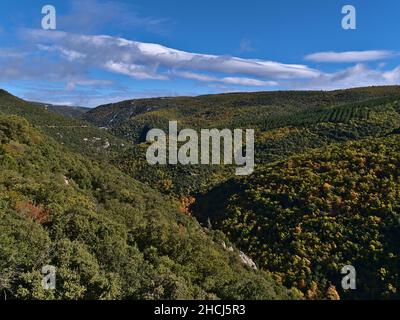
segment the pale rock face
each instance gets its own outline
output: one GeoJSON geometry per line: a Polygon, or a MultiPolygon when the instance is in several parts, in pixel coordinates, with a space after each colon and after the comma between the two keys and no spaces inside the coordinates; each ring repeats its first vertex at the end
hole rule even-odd
{"type": "Polygon", "coordinates": [[[108,140],[106,140],[104,146],[102,147],[106,149],[110,147],[110,144],[108,140]]]}
{"type": "Polygon", "coordinates": [[[249,257],[241,251],[240,252],[240,257],[242,261],[243,264],[255,270],[257,270],[257,267],[254,261],[249,257]]]}
{"type": "Polygon", "coordinates": [[[232,246],[228,247],[226,245],[224,241],[222,242],[222,246],[224,250],[229,252],[233,252],[234,250],[232,246]]]}
{"type": "MultiPolygon", "coordinates": [[[[241,260],[243,264],[255,270],[257,270],[257,267],[254,261],[244,253],[241,250],[239,254],[241,260]]],[[[234,248],[232,246],[228,247],[223,240],[222,245],[222,246],[225,251],[232,252],[234,251],[234,248]]]]}

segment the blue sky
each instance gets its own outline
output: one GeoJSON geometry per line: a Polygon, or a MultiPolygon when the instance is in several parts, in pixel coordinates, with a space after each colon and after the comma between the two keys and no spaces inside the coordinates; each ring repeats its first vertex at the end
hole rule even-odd
{"type": "Polygon", "coordinates": [[[140,1],[66,0],[59,1],[13,0],[0,1],[0,87],[26,99],[61,104],[91,106],[132,98],[177,95],[194,95],[218,92],[311,89],[326,90],[362,86],[400,84],[400,46],[397,38],[400,30],[400,2],[396,0],[328,0],[281,0],[277,1],[257,0],[238,1],[226,0],[210,1],[152,0],[140,1]],[[57,30],[41,30],[42,7],[48,4],[57,8],[57,30]],[[343,5],[354,5],[357,13],[357,30],[344,30],[341,25],[343,5]]]}

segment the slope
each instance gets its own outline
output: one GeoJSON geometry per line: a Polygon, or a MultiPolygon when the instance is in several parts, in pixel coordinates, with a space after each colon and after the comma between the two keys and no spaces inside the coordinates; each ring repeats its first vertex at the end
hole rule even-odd
{"type": "Polygon", "coordinates": [[[84,115],[87,119],[99,125],[107,125],[111,132],[134,142],[132,150],[120,155],[111,161],[122,170],[137,179],[165,193],[179,197],[194,196],[231,177],[234,171],[234,166],[205,166],[199,165],[149,166],[145,158],[147,143],[143,142],[148,131],[152,128],[168,129],[168,120],[178,120],[179,128],[255,128],[256,164],[263,164],[282,159],[290,155],[331,144],[371,137],[385,136],[400,127],[400,87],[376,87],[326,92],[274,92],[266,93],[230,94],[210,96],[149,99],[127,101],[116,104],[98,107],[84,115]]]}
{"type": "Polygon", "coordinates": [[[106,129],[101,129],[83,120],[63,115],[63,112],[57,113],[50,107],[46,107],[42,104],[27,102],[12,95],[5,91],[0,89],[0,114],[21,116],[29,120],[35,127],[40,129],[60,143],[67,146],[72,150],[86,155],[96,159],[106,159],[111,156],[124,151],[128,145],[126,141],[118,138],[111,134],[106,129]]]}
{"type": "Polygon", "coordinates": [[[71,299],[241,299],[285,299],[297,296],[276,283],[266,272],[247,269],[242,263],[236,250],[232,252],[225,251],[221,245],[222,235],[205,230],[192,218],[180,213],[175,202],[161,197],[158,193],[130,178],[111,166],[105,164],[99,165],[71,152],[29,125],[26,120],[16,116],[0,117],[0,293],[10,298],[71,299]],[[41,268],[45,265],[54,265],[57,271],[57,290],[44,290],[41,285],[41,268]]]}
{"type": "Polygon", "coordinates": [[[400,135],[390,135],[384,138],[379,138],[328,146],[274,163],[259,166],[252,176],[242,179],[233,179],[213,189],[197,202],[194,211],[199,219],[212,224],[214,228],[224,231],[239,247],[248,252],[261,266],[278,274],[286,285],[295,286],[311,299],[329,297],[337,291],[342,298],[355,299],[398,299],[400,286],[399,276],[400,210],[400,135]],[[357,290],[344,291],[341,287],[341,268],[347,265],[353,265],[357,271],[357,290]]]}

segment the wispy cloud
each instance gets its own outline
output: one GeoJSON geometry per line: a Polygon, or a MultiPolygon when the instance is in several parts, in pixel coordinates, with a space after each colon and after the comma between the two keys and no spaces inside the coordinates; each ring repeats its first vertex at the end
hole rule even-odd
{"type": "Polygon", "coordinates": [[[255,50],[253,46],[252,45],[251,41],[247,39],[242,39],[240,43],[240,47],[239,51],[243,53],[250,52],[254,52],[255,50]]]}
{"type": "Polygon", "coordinates": [[[157,33],[164,34],[169,32],[169,20],[165,18],[159,18],[144,16],[138,13],[130,4],[121,2],[106,0],[81,0],[70,2],[71,6],[69,12],[58,17],[58,25],[60,29],[72,32],[88,33],[105,31],[111,24],[115,28],[128,30],[126,29],[138,28],[157,33]]]}
{"type": "Polygon", "coordinates": [[[11,58],[20,58],[26,55],[28,53],[22,52],[20,52],[22,51],[11,48],[0,48],[0,59],[11,58]]]}
{"type": "Polygon", "coordinates": [[[117,86],[105,91],[99,90],[95,87],[79,88],[69,91],[62,87],[54,86],[50,87],[45,83],[36,83],[35,85],[24,88],[24,94],[20,96],[27,101],[40,101],[58,105],[67,105],[76,106],[95,107],[104,104],[113,103],[134,98],[145,98],[165,96],[177,96],[181,95],[186,96],[195,95],[195,93],[190,91],[184,91],[162,90],[164,89],[157,90],[143,89],[137,90],[130,88],[119,87],[117,86]]]}
{"type": "Polygon", "coordinates": [[[375,86],[380,85],[395,85],[400,84],[400,67],[397,67],[391,70],[385,71],[370,68],[366,65],[361,63],[340,71],[332,73],[323,73],[317,78],[310,81],[299,82],[290,84],[291,88],[304,89],[329,90],[349,88],[352,87],[375,86]]]}
{"type": "MultiPolygon", "coordinates": [[[[361,86],[398,84],[400,80],[400,66],[392,69],[386,68],[382,60],[376,70],[365,63],[370,61],[390,59],[397,52],[380,50],[371,51],[322,52],[307,56],[306,60],[318,62],[357,62],[354,66],[334,72],[326,72],[301,64],[292,64],[262,59],[246,59],[238,57],[190,52],[168,47],[160,44],[140,42],[107,35],[86,35],[68,32],[25,29],[21,33],[23,46],[16,48],[0,48],[0,82],[25,81],[42,84],[40,94],[33,94],[33,90],[26,96],[40,100],[55,103],[59,101],[80,105],[93,106],[122,98],[126,99],[141,96],[149,96],[163,94],[159,89],[143,94],[139,91],[134,92],[120,86],[119,80],[129,78],[146,81],[161,81],[165,83],[179,79],[192,80],[206,84],[202,88],[210,88],[212,92],[224,90],[235,91],[245,90],[250,91],[259,90],[263,88],[275,89],[335,89],[361,86]]],[[[182,94],[177,86],[176,92],[166,89],[162,89],[164,93],[174,95],[182,94]]]]}
{"type": "Polygon", "coordinates": [[[397,53],[393,51],[381,50],[372,50],[368,51],[357,51],[335,52],[331,51],[327,52],[320,52],[311,54],[306,56],[305,59],[309,61],[317,62],[338,63],[345,63],[364,62],[371,61],[382,60],[394,57],[397,53]]]}
{"type": "Polygon", "coordinates": [[[265,81],[257,79],[252,78],[240,77],[226,77],[220,78],[213,76],[202,74],[186,71],[180,71],[176,72],[171,72],[171,74],[177,76],[198,81],[212,83],[221,83],[230,85],[249,86],[255,86],[253,87],[262,86],[268,87],[273,86],[277,86],[279,82],[273,81],[265,81]]]}
{"type": "Polygon", "coordinates": [[[224,73],[229,74],[242,74],[265,78],[277,79],[310,78],[318,76],[320,72],[301,64],[286,64],[274,61],[251,59],[244,59],[237,57],[194,53],[171,48],[158,44],[133,41],[127,39],[102,35],[96,36],[82,35],[64,32],[48,32],[41,30],[27,30],[24,35],[31,41],[47,45],[46,50],[60,51],[66,53],[74,52],[75,57],[81,57],[80,61],[85,65],[92,65],[112,71],[141,79],[148,78],[158,78],[163,75],[156,75],[160,68],[171,69],[183,69],[224,73]]]}

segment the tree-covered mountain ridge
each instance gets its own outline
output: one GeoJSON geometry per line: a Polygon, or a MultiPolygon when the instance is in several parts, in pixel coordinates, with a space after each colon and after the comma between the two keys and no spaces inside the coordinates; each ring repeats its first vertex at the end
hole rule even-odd
{"type": "Polygon", "coordinates": [[[96,160],[72,151],[69,145],[62,145],[51,138],[36,124],[32,124],[29,113],[26,120],[20,116],[3,114],[10,108],[6,104],[15,99],[2,91],[0,99],[0,142],[0,294],[2,299],[266,299],[289,299],[301,297],[295,290],[290,291],[283,286],[268,272],[247,267],[243,262],[237,249],[228,250],[221,244],[230,242],[223,234],[201,227],[194,218],[181,211],[177,202],[131,178],[104,160],[96,160]],[[45,265],[54,265],[57,271],[57,290],[45,290],[41,284],[42,277],[41,268],[45,265]]]}
{"type": "MultiPolygon", "coordinates": [[[[23,117],[30,121],[29,129],[44,137],[73,156],[102,169],[77,174],[91,181],[109,171],[107,178],[83,188],[94,200],[94,208],[105,207],[96,193],[104,181],[130,181],[121,189],[128,188],[132,181],[140,187],[131,193],[158,195],[159,200],[154,206],[163,213],[153,220],[161,223],[165,213],[168,218],[157,230],[162,234],[176,233],[180,227],[169,227],[182,219],[189,219],[216,251],[231,255],[237,262],[226,270],[229,279],[218,282],[219,273],[211,280],[212,286],[208,288],[209,279],[203,275],[200,280],[195,276],[205,254],[196,255],[201,246],[195,246],[191,241],[194,231],[188,231],[188,245],[165,236],[161,245],[154,230],[149,234],[129,223],[127,234],[141,232],[133,238],[144,260],[152,265],[151,280],[162,270],[167,270],[184,282],[182,291],[169,289],[167,298],[185,297],[194,298],[250,298],[365,299],[397,299],[400,288],[398,270],[399,216],[398,135],[400,131],[400,86],[360,88],[327,92],[311,91],[241,93],[187,97],[175,97],[131,100],[98,107],[74,118],[63,116],[6,94],[0,94],[0,111],[9,122],[11,114],[23,117]],[[167,129],[171,120],[177,121],[180,128],[255,128],[256,170],[251,176],[243,178],[235,177],[231,166],[150,166],[144,157],[148,144],[144,138],[148,130],[155,128],[167,129]],[[357,270],[357,290],[342,290],[340,269],[345,265],[354,265],[357,270]],[[155,257],[166,256],[173,261],[157,269],[152,255],[147,255],[146,243],[156,247],[155,257]],[[247,270],[240,259],[239,250],[245,251],[262,271],[247,270]],[[192,261],[186,267],[192,271],[181,273],[183,255],[189,256],[187,247],[191,247],[192,261]],[[219,290],[220,286],[236,287],[231,296],[219,290]],[[244,282],[237,280],[230,268],[239,270],[244,282]],[[170,243],[179,243],[173,251],[165,249],[170,243]],[[261,289],[253,284],[260,281],[261,289]]],[[[131,198],[120,199],[120,190],[113,189],[106,198],[113,216],[119,216],[121,206],[131,208],[131,198]]],[[[14,159],[13,151],[25,148],[18,138],[15,143],[6,143],[5,154],[14,159]]],[[[77,182],[68,173],[70,167],[63,163],[60,184],[77,182]]],[[[134,295],[120,294],[117,298],[162,298],[149,289],[154,294],[134,295]]],[[[96,241],[80,240],[95,259],[101,259],[92,251],[96,241]]],[[[61,231],[61,238],[71,241],[69,231],[61,231]]],[[[28,192],[28,208],[37,204],[28,192]]],[[[109,267],[97,262],[101,271],[109,267]]],[[[32,159],[37,166],[45,160],[32,159]]],[[[219,255],[211,264],[221,263],[219,255]]],[[[11,210],[16,210],[17,202],[12,202],[11,210]]],[[[138,221],[148,216],[140,212],[138,221]]],[[[46,223],[39,225],[48,232],[46,223]]]]}
{"type": "Polygon", "coordinates": [[[398,298],[399,286],[398,262],[399,218],[398,136],[400,125],[400,86],[347,89],[328,92],[277,92],[241,93],[188,97],[133,100],[99,107],[85,114],[86,119],[107,127],[118,136],[132,139],[139,150],[134,159],[125,156],[118,164],[134,176],[137,167],[146,172],[140,179],[164,192],[180,196],[189,194],[193,197],[191,211],[203,224],[224,232],[240,248],[247,252],[261,267],[273,271],[286,286],[299,288],[308,299],[336,297],[347,298],[398,298]],[[248,178],[236,178],[227,167],[169,166],[157,169],[147,166],[140,157],[146,145],[143,141],[146,131],[154,127],[166,129],[170,120],[177,120],[181,128],[254,128],[256,132],[256,171],[248,178]],[[341,268],[345,265],[355,265],[359,275],[358,290],[350,291],[341,289],[341,268]]]}

